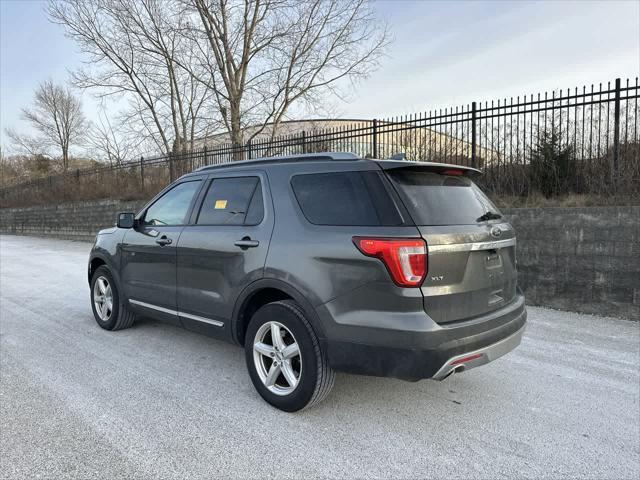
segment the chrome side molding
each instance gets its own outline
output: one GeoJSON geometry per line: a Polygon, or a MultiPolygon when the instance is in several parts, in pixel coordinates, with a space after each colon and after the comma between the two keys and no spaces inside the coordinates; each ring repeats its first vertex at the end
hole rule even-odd
{"type": "Polygon", "coordinates": [[[497,241],[480,242],[456,244],[434,245],[429,245],[427,241],[427,249],[429,254],[434,253],[446,253],[470,251],[493,250],[516,245],[516,237],[497,241]]]}
{"type": "Polygon", "coordinates": [[[220,327],[224,325],[224,323],[220,321],[215,320],[199,316],[182,312],[178,312],[178,316],[181,317],[209,324],[220,327]]]}
{"type": "Polygon", "coordinates": [[[224,322],[203,317],[174,310],[133,299],[129,299],[129,303],[143,307],[176,316],[210,324],[221,328],[224,324],[224,322]]]}
{"type": "Polygon", "coordinates": [[[144,302],[136,300],[131,299],[130,298],[129,303],[140,306],[158,311],[169,314],[177,316],[179,312],[167,308],[158,306],[144,302]]]}

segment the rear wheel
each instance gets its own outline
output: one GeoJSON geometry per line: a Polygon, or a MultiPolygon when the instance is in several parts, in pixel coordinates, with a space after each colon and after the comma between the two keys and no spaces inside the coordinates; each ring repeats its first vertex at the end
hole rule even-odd
{"type": "Polygon", "coordinates": [[[247,329],[245,344],[245,352],[247,367],[253,383],[262,398],[275,407],[291,413],[311,406],[325,398],[333,386],[335,374],[329,366],[326,356],[321,348],[317,337],[300,306],[292,301],[286,300],[268,304],[260,308],[253,316],[247,329]]]}
{"type": "Polygon", "coordinates": [[[122,298],[113,277],[106,266],[98,267],[92,277],[91,286],[91,303],[93,312],[95,319],[99,326],[107,330],[117,330],[130,327],[135,320],[135,316],[122,301],[122,298]]]}

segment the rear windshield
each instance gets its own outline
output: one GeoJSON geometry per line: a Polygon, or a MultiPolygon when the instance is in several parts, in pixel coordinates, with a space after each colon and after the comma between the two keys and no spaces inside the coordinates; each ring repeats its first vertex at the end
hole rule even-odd
{"type": "Polygon", "coordinates": [[[500,214],[500,212],[481,190],[469,179],[465,177],[444,175],[428,172],[405,169],[386,171],[396,187],[404,203],[417,225],[452,225],[475,224],[480,216],[489,211],[500,214]]]}
{"type": "Polygon", "coordinates": [[[310,222],[317,225],[356,226],[393,226],[403,224],[403,219],[398,210],[385,185],[386,181],[380,172],[371,171],[361,172],[342,172],[311,174],[302,174],[294,176],[291,182],[294,193],[305,217],[310,222]]]}

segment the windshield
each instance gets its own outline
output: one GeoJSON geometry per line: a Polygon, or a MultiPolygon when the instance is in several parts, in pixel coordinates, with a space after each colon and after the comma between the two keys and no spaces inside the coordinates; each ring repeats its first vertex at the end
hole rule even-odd
{"type": "Polygon", "coordinates": [[[501,214],[495,206],[481,190],[468,177],[443,175],[436,173],[406,169],[386,171],[406,206],[417,225],[452,225],[475,224],[488,212],[501,214]]]}

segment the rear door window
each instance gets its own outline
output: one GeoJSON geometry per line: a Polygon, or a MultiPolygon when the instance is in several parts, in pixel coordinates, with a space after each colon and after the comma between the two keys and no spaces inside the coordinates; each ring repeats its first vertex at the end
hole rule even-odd
{"type": "Polygon", "coordinates": [[[232,178],[217,178],[211,182],[202,204],[196,223],[200,225],[256,225],[261,222],[264,214],[262,195],[259,177],[234,177],[232,178]]]}
{"type": "Polygon", "coordinates": [[[496,207],[480,189],[469,178],[461,176],[452,176],[429,172],[407,169],[387,170],[387,174],[392,181],[414,221],[418,225],[452,225],[475,224],[481,216],[488,212],[500,213],[496,207]]]}
{"type": "Polygon", "coordinates": [[[361,172],[339,172],[295,175],[291,182],[294,193],[304,215],[310,223],[318,225],[351,226],[393,226],[403,224],[403,219],[396,205],[388,191],[381,173],[374,171],[365,171],[361,172]]]}

